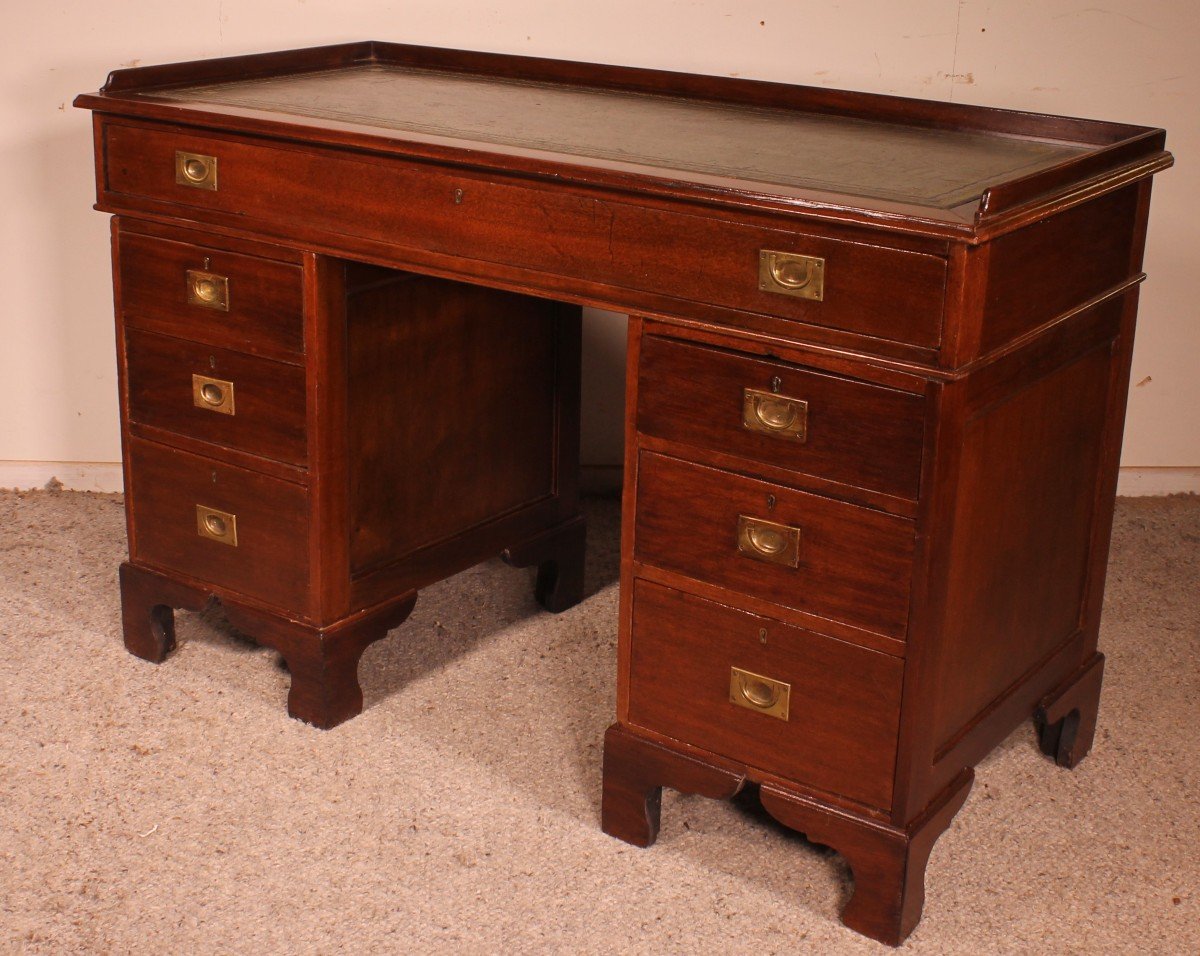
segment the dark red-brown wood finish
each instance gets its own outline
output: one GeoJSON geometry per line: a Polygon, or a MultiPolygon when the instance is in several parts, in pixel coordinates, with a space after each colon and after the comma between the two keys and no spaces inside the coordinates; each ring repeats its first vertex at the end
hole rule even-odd
{"type": "Polygon", "coordinates": [[[173,646],[172,611],[220,599],[235,624],[282,652],[292,673],[291,713],[327,728],[362,709],[355,671],[363,649],[405,618],[420,588],[498,552],[517,567],[536,565],[538,601],[562,611],[582,597],[583,526],[578,504],[579,304],[630,313],[616,724],[606,733],[602,819],[606,831],[642,847],[656,839],[662,786],[723,799],[754,783],[769,814],[844,854],[857,884],[842,919],[859,932],[898,945],[919,921],[931,846],[967,799],[975,764],[1022,721],[1035,718],[1043,751],[1072,768],[1092,746],[1103,668],[1097,642],[1152,176],[1172,163],[1161,129],[716,77],[369,42],[113,72],[102,91],[75,100],[94,112],[98,208],[111,214],[131,561],[121,569],[127,647],[157,661],[173,646]]]}
{"type": "Polygon", "coordinates": [[[541,568],[537,596],[545,606],[564,611],[582,598],[583,527],[578,498],[579,309],[539,299],[190,230],[176,231],[120,217],[114,220],[114,255],[131,563],[122,572],[126,643],[134,654],[160,662],[172,645],[171,607],[195,609],[216,598],[245,632],[281,651],[293,678],[288,711],[320,727],[333,727],[363,707],[355,669],[363,649],[406,618],[420,588],[510,548],[541,568]],[[196,272],[224,280],[225,309],[188,294],[196,272]],[[220,403],[207,403],[194,384],[196,378],[219,388],[220,403]]]}

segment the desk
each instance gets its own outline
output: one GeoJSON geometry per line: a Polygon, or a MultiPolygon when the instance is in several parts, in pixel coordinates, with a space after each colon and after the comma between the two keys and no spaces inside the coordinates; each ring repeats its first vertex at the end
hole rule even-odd
{"type": "Polygon", "coordinates": [[[1098,633],[1152,175],[1171,164],[1162,130],[783,85],[378,43],[117,71],[76,105],[94,110],[98,209],[111,213],[130,554],[121,571],[126,646],[158,662],[172,647],[172,610],[219,600],[237,627],[281,651],[291,671],[290,713],[327,728],[362,709],[356,669],[362,650],[409,614],[420,588],[501,551],[516,565],[537,565],[537,597],[550,610],[568,609],[582,594],[583,523],[578,510],[579,304],[630,313],[617,716],[605,739],[603,827],[642,847],[656,839],[662,786],[722,799],[755,784],[770,815],[845,855],[857,884],[842,919],[861,933],[897,945],[919,921],[929,851],[967,797],[975,764],[1022,721],[1034,717],[1045,753],[1072,768],[1092,745],[1103,668],[1098,633]]]}

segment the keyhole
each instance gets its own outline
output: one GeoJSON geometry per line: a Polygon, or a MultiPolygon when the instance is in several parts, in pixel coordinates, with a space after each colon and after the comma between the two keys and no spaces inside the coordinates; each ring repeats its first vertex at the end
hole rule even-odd
{"type": "Polygon", "coordinates": [[[216,362],[215,357],[210,355],[209,359],[210,367],[211,369],[215,370],[217,366],[216,362]]]}
{"type": "Polygon", "coordinates": [[[771,379],[770,388],[772,392],[777,394],[781,391],[782,382],[780,376],[775,376],[771,379]]]}
{"type": "Polygon", "coordinates": [[[773,511],[776,505],[776,498],[773,494],[767,496],[767,507],[769,511],[773,511]]]}
{"type": "Polygon", "coordinates": [[[210,268],[210,261],[211,263],[210,257],[204,257],[203,268],[207,272],[210,268]]]}
{"type": "Polygon", "coordinates": [[[462,204],[464,194],[462,188],[456,188],[454,191],[454,204],[462,204]]]}

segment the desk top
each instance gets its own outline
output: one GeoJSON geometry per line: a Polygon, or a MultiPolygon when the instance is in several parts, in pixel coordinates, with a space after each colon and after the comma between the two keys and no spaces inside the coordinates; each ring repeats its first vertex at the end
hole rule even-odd
{"type": "Polygon", "coordinates": [[[887,199],[944,209],[978,198],[989,184],[1054,165],[1085,151],[1082,146],[961,130],[925,130],[895,123],[740,104],[693,100],[676,96],[583,88],[545,82],[490,77],[388,64],[369,64],[341,69],[189,87],[157,94],[166,100],[197,105],[238,106],[260,111],[352,122],[389,131],[426,133],[454,140],[533,149],[573,159],[618,160],[656,170],[724,176],[761,187],[778,186],[809,187],[857,197],[887,199]]]}
{"type": "Polygon", "coordinates": [[[75,104],[98,110],[208,125],[317,140],[615,186],[653,185],[694,199],[747,197],[784,206],[844,210],[977,229],[984,219],[1101,177],[1140,177],[1170,164],[1161,130],[1102,122],[742,80],[369,42],[271,54],[116,71],[98,96],[81,96],[75,104]]]}

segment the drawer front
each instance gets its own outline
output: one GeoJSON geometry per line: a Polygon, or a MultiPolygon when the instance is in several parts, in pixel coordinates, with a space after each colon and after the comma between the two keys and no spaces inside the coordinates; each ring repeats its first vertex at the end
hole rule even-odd
{"type": "Polygon", "coordinates": [[[128,444],[130,484],[128,502],[133,521],[132,558],[240,593],[296,615],[308,609],[308,515],[306,490],[301,486],[154,443],[134,438],[128,444]],[[223,541],[212,535],[224,533],[223,541]]]}
{"type": "Polygon", "coordinates": [[[128,325],[247,351],[296,361],[303,351],[301,271],[298,266],[221,250],[217,248],[125,233],[119,239],[121,309],[128,325]]]}
{"type": "Polygon", "coordinates": [[[636,560],[806,613],[896,639],[906,634],[914,544],[914,523],[898,517],[644,451],[639,455],[635,541],[636,560]]]}
{"type": "Polygon", "coordinates": [[[914,501],[918,495],[924,427],[924,399],[916,395],[788,365],[650,335],[642,341],[638,390],[638,429],[645,434],[698,446],[914,501]]]}
{"type": "Polygon", "coordinates": [[[896,756],[903,668],[903,660],[639,580],[634,585],[628,712],[629,722],[775,774],[883,809],[890,807],[896,756]],[[734,677],[733,668],[754,677],[734,677]],[[780,714],[780,699],[785,698],[786,714],[780,714]]]}
{"type": "Polygon", "coordinates": [[[291,464],[302,465],[306,463],[305,402],[305,369],[189,341],[130,329],[125,338],[130,421],[291,464]]]}
{"type": "Polygon", "coordinates": [[[394,158],[354,155],[313,147],[301,150],[240,137],[181,132],[110,122],[106,127],[106,187],[112,192],[246,216],[250,219],[309,228],[423,250],[531,269],[626,289],[752,312],[929,348],[940,342],[947,261],[938,256],[799,233],[781,219],[779,229],[574,194],[550,185],[539,188],[394,158]],[[176,152],[201,154],[216,160],[216,189],[177,183],[176,152]],[[806,297],[815,287],[788,289],[797,279],[796,267],[766,253],[780,253],[821,259],[822,296],[806,297]],[[785,264],[776,270],[783,283],[771,281],[767,262],[785,264]]]}

